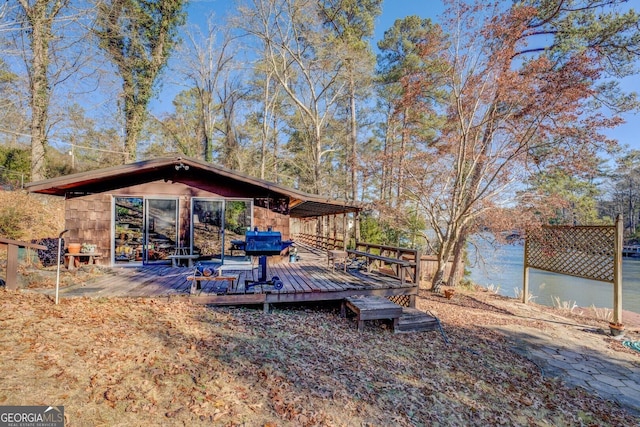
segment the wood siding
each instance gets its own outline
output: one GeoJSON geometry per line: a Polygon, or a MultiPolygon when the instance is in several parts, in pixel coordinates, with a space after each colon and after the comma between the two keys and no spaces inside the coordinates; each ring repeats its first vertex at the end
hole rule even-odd
{"type": "Polygon", "coordinates": [[[111,251],[111,198],[109,194],[96,194],[78,198],[68,199],[65,204],[65,226],[69,231],[63,236],[65,240],[65,245],[72,243],[89,243],[98,245],[96,251],[104,256],[100,263],[105,263],[104,258],[109,259],[111,251]]]}
{"type": "MultiPolygon", "coordinates": [[[[190,243],[191,198],[225,198],[221,194],[176,182],[161,180],[113,190],[103,193],[67,198],[65,205],[65,226],[69,231],[64,237],[66,243],[89,243],[97,245],[97,252],[103,254],[99,263],[109,265],[112,259],[111,247],[113,206],[112,201],[113,196],[151,198],[175,198],[179,200],[179,237],[181,245],[186,246],[190,243]]],[[[289,216],[253,205],[253,226],[265,231],[269,226],[275,231],[281,232],[283,240],[290,239],[289,216]]],[[[242,193],[235,195],[230,195],[228,188],[225,192],[231,198],[243,198],[242,193]]],[[[217,188],[212,184],[209,188],[217,188]]]]}

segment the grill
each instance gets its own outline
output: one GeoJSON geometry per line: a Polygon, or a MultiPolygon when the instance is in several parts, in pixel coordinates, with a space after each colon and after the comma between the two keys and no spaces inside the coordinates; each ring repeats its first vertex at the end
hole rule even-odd
{"type": "Polygon", "coordinates": [[[245,254],[252,256],[262,256],[279,255],[284,248],[288,247],[283,245],[280,232],[268,230],[266,231],[259,231],[256,229],[253,231],[248,231],[245,236],[245,254]]]}
{"type": "Polygon", "coordinates": [[[245,237],[245,251],[246,255],[259,257],[259,277],[258,281],[249,280],[245,281],[245,291],[256,286],[273,286],[274,289],[278,290],[282,289],[284,285],[277,275],[267,281],[267,262],[268,256],[279,255],[285,249],[292,245],[293,241],[282,241],[281,233],[270,229],[263,231],[259,231],[257,227],[252,231],[247,231],[245,237]]]}

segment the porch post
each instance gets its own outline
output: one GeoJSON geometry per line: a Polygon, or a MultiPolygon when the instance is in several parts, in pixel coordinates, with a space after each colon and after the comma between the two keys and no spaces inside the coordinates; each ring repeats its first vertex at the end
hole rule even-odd
{"type": "Polygon", "coordinates": [[[522,300],[523,304],[526,304],[528,299],[529,285],[529,277],[528,254],[528,237],[525,241],[523,266],[524,264],[523,281],[523,285],[522,300]]]}
{"type": "Polygon", "coordinates": [[[619,214],[616,219],[615,239],[614,250],[614,275],[613,309],[613,322],[618,323],[622,323],[622,260],[623,238],[623,219],[621,214],[619,214]]]}
{"type": "Polygon", "coordinates": [[[342,214],[343,222],[343,239],[342,250],[346,250],[349,236],[348,223],[347,218],[347,214],[346,212],[342,214]]]}

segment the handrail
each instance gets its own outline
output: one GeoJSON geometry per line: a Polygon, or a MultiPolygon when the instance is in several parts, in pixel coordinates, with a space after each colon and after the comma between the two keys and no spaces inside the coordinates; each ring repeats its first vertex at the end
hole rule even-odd
{"type": "Polygon", "coordinates": [[[303,233],[299,233],[294,236],[294,240],[325,250],[342,250],[345,248],[344,243],[344,239],[324,236],[307,234],[303,233]]]}
{"type": "Polygon", "coordinates": [[[14,290],[18,288],[17,278],[18,256],[18,249],[21,248],[37,249],[42,250],[48,250],[47,246],[23,241],[14,240],[12,239],[0,238],[0,245],[7,245],[7,261],[5,283],[7,289],[14,290]]]}
{"type": "MultiPolygon", "coordinates": [[[[346,250],[353,255],[360,255],[372,260],[394,264],[394,276],[400,279],[404,282],[406,276],[415,283],[418,284],[421,277],[420,273],[421,257],[420,252],[415,249],[397,247],[364,242],[356,241],[354,249],[346,250]]],[[[342,250],[345,248],[343,239],[325,236],[301,233],[294,235],[294,239],[306,244],[319,248],[326,251],[335,249],[342,250]]]]}
{"type": "Polygon", "coordinates": [[[420,252],[416,249],[385,245],[356,241],[356,251],[363,247],[365,252],[371,252],[371,249],[377,249],[380,255],[387,256],[394,253],[396,258],[400,258],[404,255],[409,255],[414,257],[414,259],[418,259],[416,255],[420,252]]]}

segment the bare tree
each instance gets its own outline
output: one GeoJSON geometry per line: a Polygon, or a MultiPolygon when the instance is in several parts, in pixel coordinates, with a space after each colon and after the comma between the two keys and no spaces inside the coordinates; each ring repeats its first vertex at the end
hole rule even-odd
{"type": "Polygon", "coordinates": [[[441,66],[404,76],[410,95],[403,102],[413,102],[414,108],[430,108],[420,100],[439,86],[447,90],[437,107],[446,114],[447,122],[420,152],[407,159],[405,191],[412,204],[417,204],[430,225],[432,234],[424,236],[437,254],[439,267],[433,279],[434,291],[443,283],[445,265],[452,257],[454,268],[451,277],[456,277],[455,270],[466,246],[468,236],[482,226],[479,219],[489,220],[507,203],[516,201],[516,183],[526,182],[532,168],[559,167],[568,172],[592,168],[598,152],[614,146],[600,131],[619,123],[616,112],[635,106],[632,100],[600,82],[610,73],[629,72],[628,61],[636,59],[640,40],[637,29],[638,16],[633,12],[626,14],[598,14],[602,5],[599,1],[586,0],[581,7],[562,0],[549,2],[532,0],[516,3],[510,7],[456,2],[449,8],[448,37],[443,45],[437,37],[425,40],[419,52],[421,59],[441,60],[441,66]],[[542,33],[549,34],[548,47],[540,48],[530,42],[542,33]],[[597,99],[606,99],[609,106],[615,107],[610,116],[604,115],[597,99]]]}
{"type": "Polygon", "coordinates": [[[335,142],[325,139],[325,132],[348,86],[342,78],[343,65],[334,54],[335,45],[330,43],[330,39],[319,18],[317,2],[309,0],[250,0],[248,5],[240,8],[241,18],[239,25],[249,34],[259,40],[260,44],[257,49],[272,76],[279,84],[290,102],[298,111],[296,127],[299,139],[307,145],[304,152],[308,155],[311,173],[309,191],[318,193],[322,185],[323,176],[322,172],[323,158],[326,154],[335,150],[335,142]]]}
{"type": "Polygon", "coordinates": [[[186,83],[195,91],[197,98],[198,135],[204,160],[209,162],[213,161],[213,144],[215,131],[223,109],[221,104],[216,102],[216,98],[225,98],[219,94],[224,92],[225,75],[228,75],[234,57],[231,44],[233,39],[229,31],[216,24],[215,16],[211,15],[207,20],[207,27],[203,30],[198,27],[193,27],[187,30],[185,34],[186,42],[179,47],[182,60],[177,68],[178,74],[186,77],[186,83]]]}

